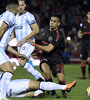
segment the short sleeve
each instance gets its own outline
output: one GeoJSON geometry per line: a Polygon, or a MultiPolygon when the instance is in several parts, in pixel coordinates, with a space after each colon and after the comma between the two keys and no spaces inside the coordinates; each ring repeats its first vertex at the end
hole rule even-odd
{"type": "Polygon", "coordinates": [[[28,13],[26,18],[26,22],[27,21],[29,25],[36,23],[36,22],[35,18],[32,14],[28,13]]]}
{"type": "Polygon", "coordinates": [[[62,47],[66,46],[65,45],[64,36],[63,38],[63,33],[60,32],[60,33],[55,40],[54,38],[53,41],[50,43],[55,47],[57,47],[59,45],[62,47]]]}
{"type": "Polygon", "coordinates": [[[9,13],[4,17],[3,22],[7,23],[9,28],[13,26],[15,23],[15,15],[11,13],[9,13]]]}

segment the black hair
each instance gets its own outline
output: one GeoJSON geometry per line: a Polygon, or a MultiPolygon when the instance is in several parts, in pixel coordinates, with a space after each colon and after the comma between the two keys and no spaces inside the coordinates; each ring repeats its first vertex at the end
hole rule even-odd
{"type": "Polygon", "coordinates": [[[18,7],[18,5],[13,3],[8,3],[10,4],[7,4],[6,8],[10,9],[14,9],[18,7]]]}
{"type": "Polygon", "coordinates": [[[52,14],[51,18],[52,17],[57,17],[59,20],[60,22],[60,14],[52,14]]]}

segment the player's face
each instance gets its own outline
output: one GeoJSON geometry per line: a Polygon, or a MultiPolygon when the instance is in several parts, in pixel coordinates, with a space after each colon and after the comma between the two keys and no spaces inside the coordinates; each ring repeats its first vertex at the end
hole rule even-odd
{"type": "Polygon", "coordinates": [[[56,17],[51,17],[50,22],[50,29],[54,30],[58,29],[58,27],[60,24],[59,19],[56,17]]]}
{"type": "Polygon", "coordinates": [[[16,16],[17,13],[17,8],[13,10],[13,12],[16,16]]]}
{"type": "Polygon", "coordinates": [[[87,15],[88,19],[90,19],[90,12],[88,12],[87,15]]]}
{"type": "Polygon", "coordinates": [[[26,5],[24,1],[19,1],[19,2],[18,6],[19,4],[18,8],[18,12],[22,14],[25,10],[26,5]]]}

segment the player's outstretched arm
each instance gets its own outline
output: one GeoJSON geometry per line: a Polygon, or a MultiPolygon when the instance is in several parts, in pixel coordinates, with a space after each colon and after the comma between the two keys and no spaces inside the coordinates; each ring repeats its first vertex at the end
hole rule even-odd
{"type": "Polygon", "coordinates": [[[9,52],[17,57],[21,58],[22,59],[26,59],[28,58],[24,55],[19,53],[14,49],[10,46],[8,46],[7,49],[8,53],[9,52]]]}
{"type": "Polygon", "coordinates": [[[29,43],[39,49],[47,52],[51,52],[54,48],[54,46],[50,43],[46,46],[44,46],[37,44],[30,39],[29,38],[29,43]]]}
{"type": "Polygon", "coordinates": [[[26,41],[26,40],[31,38],[35,36],[35,35],[39,33],[39,28],[37,24],[37,23],[33,24],[32,23],[31,27],[33,31],[27,36],[16,44],[20,46],[26,41]]]}

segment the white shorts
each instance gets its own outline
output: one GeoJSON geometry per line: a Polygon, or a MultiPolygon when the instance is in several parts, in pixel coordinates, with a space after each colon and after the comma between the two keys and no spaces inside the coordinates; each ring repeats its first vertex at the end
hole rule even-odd
{"type": "Polygon", "coordinates": [[[4,48],[0,47],[0,65],[11,60],[9,58],[7,55],[3,49],[4,48]]]}
{"type": "Polygon", "coordinates": [[[30,81],[30,79],[17,79],[15,80],[11,80],[11,83],[10,81],[9,87],[7,93],[8,97],[20,97],[20,96],[24,97],[25,93],[24,92],[24,96],[23,94],[18,94],[24,91],[27,91],[28,90],[28,86],[30,81]]]}
{"type": "Polygon", "coordinates": [[[26,55],[28,58],[29,59],[30,58],[33,51],[34,51],[35,47],[30,44],[30,43],[27,42],[25,43],[20,47],[18,45],[18,49],[17,47],[19,53],[26,55]]]}

